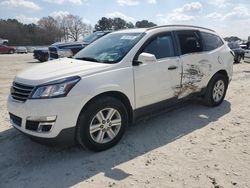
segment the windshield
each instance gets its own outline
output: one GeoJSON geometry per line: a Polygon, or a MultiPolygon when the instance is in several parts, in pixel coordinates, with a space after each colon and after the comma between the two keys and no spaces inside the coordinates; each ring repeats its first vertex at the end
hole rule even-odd
{"type": "Polygon", "coordinates": [[[101,37],[105,35],[107,33],[103,32],[96,32],[94,33],[93,33],[87,36],[83,39],[83,43],[84,42],[89,44],[101,37]]]}
{"type": "Polygon", "coordinates": [[[76,59],[85,60],[104,63],[115,63],[119,62],[144,35],[144,33],[112,33],[100,39],[90,45],[86,47],[75,55],[74,58],[76,59]]]}

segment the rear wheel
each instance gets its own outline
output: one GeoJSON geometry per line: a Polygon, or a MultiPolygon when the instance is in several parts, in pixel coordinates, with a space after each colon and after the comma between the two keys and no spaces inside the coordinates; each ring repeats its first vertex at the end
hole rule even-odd
{"type": "Polygon", "coordinates": [[[216,74],[210,81],[207,87],[206,93],[204,99],[205,104],[209,106],[216,106],[220,105],[223,101],[225,97],[228,86],[228,81],[227,77],[222,74],[216,74]]]}
{"type": "Polygon", "coordinates": [[[95,151],[100,151],[105,150],[117,144],[120,140],[124,134],[128,123],[128,114],[126,109],[123,103],[115,98],[109,97],[105,97],[97,99],[89,104],[81,113],[78,119],[77,126],[76,138],[79,144],[84,147],[90,150],[95,151]]]}
{"type": "Polygon", "coordinates": [[[14,50],[10,50],[9,53],[10,54],[14,54],[14,50]]]}

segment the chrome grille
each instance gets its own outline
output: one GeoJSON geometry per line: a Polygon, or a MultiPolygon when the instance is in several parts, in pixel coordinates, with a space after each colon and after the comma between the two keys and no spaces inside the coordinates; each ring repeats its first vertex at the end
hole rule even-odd
{"type": "Polygon", "coordinates": [[[13,84],[11,88],[11,95],[13,99],[24,102],[26,101],[34,88],[34,86],[30,86],[14,82],[13,83],[13,84]]]}

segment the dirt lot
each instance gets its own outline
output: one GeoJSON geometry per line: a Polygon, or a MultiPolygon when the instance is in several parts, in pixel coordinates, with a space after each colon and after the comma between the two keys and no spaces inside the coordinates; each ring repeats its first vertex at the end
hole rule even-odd
{"type": "Polygon", "coordinates": [[[146,121],[138,123],[129,128],[123,140],[115,147],[105,152],[95,153],[85,151],[76,146],[69,148],[54,148],[36,144],[11,127],[8,118],[6,107],[6,102],[12,80],[17,72],[30,66],[34,66],[37,62],[33,60],[31,55],[0,55],[0,184],[0,188],[11,187],[54,187],[137,187],[199,187],[203,188],[210,187],[241,187],[250,187],[250,64],[242,63],[234,66],[234,78],[230,85],[226,99],[221,106],[214,108],[209,108],[193,102],[167,113],[162,113],[146,121]]]}

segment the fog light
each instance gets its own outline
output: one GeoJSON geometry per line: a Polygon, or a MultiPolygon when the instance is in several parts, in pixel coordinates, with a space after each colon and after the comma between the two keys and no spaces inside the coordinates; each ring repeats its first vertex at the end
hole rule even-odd
{"type": "Polygon", "coordinates": [[[42,133],[50,132],[50,131],[55,123],[57,117],[55,116],[31,116],[26,118],[26,129],[28,130],[37,132],[42,133]]]}
{"type": "Polygon", "coordinates": [[[52,122],[56,121],[57,116],[30,116],[26,118],[27,121],[31,121],[44,122],[52,122]]]}

